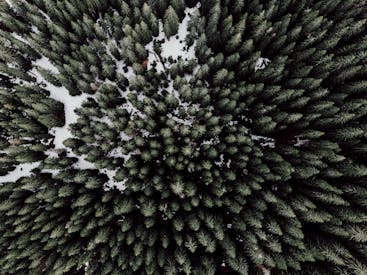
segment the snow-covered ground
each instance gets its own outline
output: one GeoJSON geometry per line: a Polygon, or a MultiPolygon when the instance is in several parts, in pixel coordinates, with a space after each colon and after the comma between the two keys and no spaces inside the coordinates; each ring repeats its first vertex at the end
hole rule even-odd
{"type": "MultiPolygon", "coordinates": [[[[82,103],[91,95],[84,94],[76,96],[71,96],[67,90],[63,87],[57,87],[50,83],[45,79],[41,75],[37,70],[36,67],[34,67],[31,72],[37,78],[37,82],[41,83],[46,85],[45,89],[50,92],[50,97],[64,104],[65,118],[65,125],[62,127],[55,127],[52,129],[52,133],[55,137],[54,142],[55,148],[64,148],[63,141],[71,137],[73,137],[69,130],[69,126],[73,123],[77,123],[78,116],[75,112],[76,109],[81,107],[82,103]]],[[[59,74],[57,69],[49,60],[49,59],[43,56],[42,58],[34,62],[32,64],[51,71],[55,74],[59,74]]]]}
{"type": "Polygon", "coordinates": [[[104,190],[109,190],[113,188],[115,188],[121,191],[124,191],[125,189],[125,185],[126,179],[122,181],[118,181],[114,180],[114,179],[116,172],[117,171],[113,170],[102,169],[102,172],[108,176],[109,180],[104,186],[104,190]]]}
{"type": "Polygon", "coordinates": [[[257,71],[265,69],[271,61],[269,60],[271,59],[261,57],[257,59],[255,65],[255,72],[257,72],[257,71]]]}
{"type": "Polygon", "coordinates": [[[191,17],[198,8],[200,4],[195,7],[191,8],[185,8],[185,17],[179,25],[177,35],[175,35],[167,38],[163,30],[163,24],[161,19],[159,22],[159,34],[149,43],[145,47],[149,54],[148,59],[148,64],[147,68],[148,70],[152,68],[152,64],[155,60],[156,64],[156,68],[158,72],[164,72],[164,67],[165,65],[167,68],[170,64],[166,61],[163,67],[163,65],[160,59],[153,49],[153,40],[165,40],[161,46],[162,51],[160,55],[163,59],[171,57],[172,59],[177,60],[180,55],[182,59],[188,61],[192,59],[196,59],[195,52],[196,42],[185,50],[184,48],[186,44],[185,41],[188,34],[189,34],[188,27],[191,17]]]}
{"type": "MultiPolygon", "coordinates": [[[[73,136],[70,130],[70,125],[77,122],[78,116],[75,112],[75,110],[81,107],[83,102],[92,95],[84,94],[76,96],[71,96],[67,90],[63,87],[57,87],[50,83],[45,79],[42,76],[37,70],[37,66],[51,71],[55,74],[59,73],[57,69],[45,56],[33,63],[34,67],[31,72],[37,79],[38,83],[46,85],[45,89],[47,89],[50,93],[50,97],[64,104],[65,116],[65,125],[62,127],[55,127],[50,130],[50,133],[55,137],[53,141],[54,149],[46,151],[46,154],[51,157],[57,149],[66,149],[68,157],[74,157],[78,159],[77,163],[74,164],[74,168],[83,169],[96,169],[94,164],[86,160],[84,156],[79,156],[75,154],[62,143],[67,139],[73,137],[73,136]]],[[[107,183],[105,183],[105,189],[107,190],[115,187],[121,191],[124,191],[124,182],[118,182],[114,180],[115,171],[104,169],[101,172],[107,175],[109,179],[107,183]]],[[[93,118],[94,120],[106,122],[109,126],[113,126],[107,116],[101,119],[93,118]]],[[[44,169],[44,172],[48,172],[55,175],[56,171],[48,169],[44,169]]],[[[126,75],[127,76],[132,77],[131,68],[126,75]]]]}
{"type": "Polygon", "coordinates": [[[36,60],[33,64],[33,68],[31,71],[32,75],[36,77],[38,83],[46,85],[45,89],[50,92],[50,97],[64,104],[65,122],[64,127],[55,127],[50,130],[50,132],[54,137],[53,143],[56,149],[67,149],[69,157],[75,157],[79,159],[75,167],[82,169],[95,169],[94,164],[87,161],[81,156],[77,156],[67,148],[65,146],[63,143],[66,139],[73,137],[70,131],[70,125],[77,122],[78,116],[75,112],[76,109],[81,107],[82,103],[92,95],[84,94],[76,96],[71,96],[67,90],[63,87],[57,87],[49,82],[38,72],[37,67],[40,67],[44,69],[49,70],[56,75],[60,73],[57,68],[49,61],[49,59],[43,56],[41,59],[36,60]]]}
{"type": "MultiPolygon", "coordinates": [[[[75,109],[79,108],[89,95],[84,94],[79,96],[71,96],[67,90],[63,87],[57,87],[50,83],[37,71],[37,66],[50,71],[55,74],[59,73],[57,69],[49,60],[49,59],[43,56],[43,57],[33,62],[33,69],[29,72],[36,78],[38,83],[44,85],[44,88],[50,92],[50,97],[64,104],[65,118],[65,125],[62,127],[55,127],[50,130],[50,132],[54,137],[53,143],[54,145],[54,149],[64,149],[68,151],[68,156],[78,158],[78,162],[74,166],[81,169],[95,169],[94,164],[87,161],[81,156],[76,155],[65,147],[63,143],[65,139],[72,137],[72,135],[69,128],[71,124],[77,121],[78,116],[75,112],[75,109]]],[[[5,182],[15,181],[22,177],[31,175],[31,170],[37,167],[41,163],[37,162],[32,163],[22,164],[17,165],[16,169],[10,172],[5,176],[0,177],[0,182],[4,183],[5,182]]],[[[19,40],[19,35],[12,35],[19,40]]],[[[51,150],[44,152],[47,154],[51,152],[51,150]]],[[[24,39],[20,39],[20,40],[25,42],[24,39]]],[[[46,172],[55,172],[53,171],[45,171],[46,172]]]]}
{"type": "Polygon", "coordinates": [[[40,162],[34,162],[32,163],[26,163],[17,165],[17,167],[12,171],[7,174],[8,175],[2,176],[0,178],[0,184],[10,182],[14,182],[23,177],[27,177],[32,175],[32,173],[31,171],[39,166],[40,162]]]}
{"type": "Polygon", "coordinates": [[[265,137],[266,136],[254,135],[252,134],[250,135],[252,140],[257,141],[259,142],[261,146],[266,147],[275,148],[275,140],[273,138],[265,137]]]}

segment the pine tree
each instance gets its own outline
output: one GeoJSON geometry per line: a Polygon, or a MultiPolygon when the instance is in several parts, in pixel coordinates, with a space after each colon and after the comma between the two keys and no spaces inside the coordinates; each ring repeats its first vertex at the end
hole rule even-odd
{"type": "Polygon", "coordinates": [[[185,12],[184,14],[185,4],[183,0],[172,0],[170,4],[175,11],[178,16],[180,21],[184,18],[185,12]]]}
{"type": "Polygon", "coordinates": [[[179,19],[175,11],[172,6],[169,6],[165,12],[163,24],[164,32],[167,37],[169,37],[176,34],[178,30],[179,20],[179,19]]]}

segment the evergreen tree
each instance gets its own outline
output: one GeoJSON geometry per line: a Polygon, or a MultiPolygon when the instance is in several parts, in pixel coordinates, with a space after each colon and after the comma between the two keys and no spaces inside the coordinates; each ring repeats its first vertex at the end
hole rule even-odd
{"type": "Polygon", "coordinates": [[[176,34],[178,30],[179,19],[175,11],[172,6],[169,6],[165,12],[163,24],[164,32],[165,33],[167,37],[169,37],[176,34]]]}

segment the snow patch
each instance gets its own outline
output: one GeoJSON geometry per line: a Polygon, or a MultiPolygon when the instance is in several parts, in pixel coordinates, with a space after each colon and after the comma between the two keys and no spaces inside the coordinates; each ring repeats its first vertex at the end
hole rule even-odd
{"type": "Polygon", "coordinates": [[[262,147],[266,147],[275,148],[275,140],[272,138],[267,137],[263,136],[255,135],[251,134],[251,139],[255,141],[258,141],[262,147]]]}
{"type": "Polygon", "coordinates": [[[86,161],[84,157],[76,155],[67,148],[65,146],[63,143],[66,139],[74,137],[70,131],[70,125],[77,122],[78,116],[75,112],[76,109],[81,107],[82,103],[89,97],[92,95],[84,94],[76,96],[71,96],[66,88],[62,87],[57,87],[52,84],[45,79],[41,75],[36,68],[38,66],[42,68],[50,71],[55,74],[59,74],[58,70],[50,61],[47,57],[43,56],[43,57],[33,62],[33,66],[37,66],[30,71],[36,78],[38,83],[45,85],[45,89],[49,91],[51,98],[64,104],[65,123],[63,127],[55,127],[50,130],[51,133],[54,137],[53,144],[55,145],[55,149],[66,149],[69,157],[74,157],[78,158],[78,162],[73,165],[77,168],[84,169],[95,169],[94,164],[86,161]]]}
{"type": "Polygon", "coordinates": [[[112,43],[117,48],[119,48],[119,45],[117,44],[115,39],[113,39],[109,34],[108,36],[107,43],[103,43],[104,47],[105,45],[106,52],[115,62],[116,68],[116,72],[121,74],[125,76],[128,79],[132,77],[136,76],[132,67],[133,66],[126,66],[124,60],[118,60],[112,53],[110,47],[108,43],[112,43]],[[127,68],[127,72],[125,72],[124,68],[127,68]]]}
{"type": "Polygon", "coordinates": [[[40,33],[39,29],[35,26],[33,24],[31,27],[31,31],[35,33],[40,33]]]}
{"type": "Polygon", "coordinates": [[[231,159],[229,159],[226,164],[227,168],[230,168],[231,164],[232,160],[231,162],[231,159]]]}
{"type": "Polygon", "coordinates": [[[255,72],[257,72],[257,71],[265,69],[271,61],[269,60],[271,59],[265,58],[259,57],[261,58],[258,58],[255,64],[255,72]]]}
{"type": "MultiPolygon", "coordinates": [[[[61,148],[65,148],[63,141],[67,139],[73,137],[69,129],[70,125],[77,122],[78,116],[75,112],[76,109],[81,107],[82,103],[91,95],[84,94],[77,96],[71,96],[66,88],[62,87],[57,87],[50,83],[45,79],[42,76],[37,69],[33,68],[31,72],[36,78],[38,83],[46,84],[46,88],[50,93],[51,98],[64,104],[65,121],[65,125],[62,127],[56,127],[52,128],[51,132],[55,137],[54,142],[56,149],[61,148]]],[[[59,73],[57,69],[49,60],[49,59],[43,56],[42,58],[34,62],[33,61],[33,65],[49,70],[56,74],[59,73]]]]}
{"type": "Polygon", "coordinates": [[[121,148],[119,147],[117,147],[115,148],[109,152],[109,157],[119,158],[123,158],[124,156],[121,152],[121,148]]]}
{"type": "Polygon", "coordinates": [[[190,19],[190,15],[193,13],[196,8],[185,8],[185,14],[186,14],[183,20],[179,25],[177,35],[171,37],[165,40],[165,41],[162,45],[162,57],[167,58],[171,56],[174,59],[178,59],[179,55],[183,59],[191,59],[195,58],[195,50],[196,42],[187,49],[184,49],[185,45],[185,39],[189,33],[188,28],[188,24],[190,19]]]}
{"type": "Polygon", "coordinates": [[[76,157],[78,160],[73,166],[82,170],[91,169],[96,169],[95,165],[92,163],[86,160],[84,156],[79,156],[75,154],[72,152],[68,151],[68,156],[71,157],[76,157]]]}
{"type": "Polygon", "coordinates": [[[34,162],[32,163],[25,163],[17,165],[17,167],[12,171],[7,174],[8,175],[2,176],[0,178],[0,183],[14,182],[18,180],[23,177],[27,177],[32,175],[32,173],[31,171],[39,166],[40,162],[34,162]]]}
{"type": "Polygon", "coordinates": [[[220,143],[219,137],[217,136],[213,138],[212,138],[209,140],[205,140],[200,144],[203,145],[216,145],[220,143]]]}
{"type": "Polygon", "coordinates": [[[104,184],[104,190],[107,191],[112,189],[116,189],[122,192],[123,191],[126,189],[125,182],[126,184],[127,179],[125,179],[122,181],[115,181],[114,178],[115,171],[109,171],[107,175],[109,177],[109,181],[108,182],[104,184]]]}
{"type": "Polygon", "coordinates": [[[297,138],[297,142],[293,145],[296,147],[300,147],[308,143],[310,141],[307,139],[300,139],[298,136],[297,138]]]}
{"type": "Polygon", "coordinates": [[[164,32],[162,20],[159,20],[159,34],[149,43],[145,47],[149,54],[148,59],[148,63],[147,68],[148,70],[152,68],[152,64],[155,60],[156,64],[156,70],[159,72],[164,72],[165,66],[169,66],[166,61],[163,65],[162,62],[163,62],[156,53],[153,46],[154,40],[163,41],[161,45],[162,50],[160,56],[163,59],[167,59],[170,57],[176,61],[180,56],[185,62],[191,59],[197,59],[195,54],[196,40],[191,46],[187,48],[185,41],[189,33],[188,29],[188,25],[192,14],[198,9],[198,6],[191,8],[185,8],[185,14],[186,14],[181,23],[179,23],[178,29],[178,33],[175,35],[167,38],[164,32]]]}
{"type": "Polygon", "coordinates": [[[13,5],[11,0],[5,0],[5,1],[9,6],[9,7],[13,9],[14,6],[13,5]]]}
{"type": "Polygon", "coordinates": [[[28,41],[18,34],[14,32],[10,34],[12,35],[10,36],[12,36],[16,39],[28,45],[30,45],[30,43],[28,41]]]}
{"type": "Polygon", "coordinates": [[[121,140],[126,141],[130,140],[133,138],[129,136],[124,132],[122,131],[121,130],[120,135],[121,140]]]}
{"type": "Polygon", "coordinates": [[[41,172],[44,173],[48,173],[52,175],[52,177],[56,176],[60,171],[59,169],[42,169],[41,172]]]}
{"type": "MultiPolygon", "coordinates": [[[[48,58],[44,56],[41,57],[41,58],[33,62],[33,66],[38,66],[44,69],[50,70],[51,72],[55,74],[59,74],[59,73],[58,69],[54,66],[48,58]]],[[[43,79],[44,79],[41,75],[40,77],[43,79]]]]}
{"type": "Polygon", "coordinates": [[[215,164],[220,167],[221,167],[225,164],[224,160],[224,156],[222,153],[219,157],[219,161],[215,161],[215,164]]]}
{"type": "MultiPolygon", "coordinates": [[[[156,64],[156,67],[155,67],[158,72],[164,72],[165,70],[165,69],[158,56],[155,52],[154,50],[153,43],[154,43],[153,40],[145,46],[146,51],[147,49],[148,55],[148,59],[147,70],[149,70],[153,68],[153,63],[155,60],[156,64]]],[[[159,40],[162,35],[163,33],[162,29],[164,28],[160,25],[163,23],[159,22],[159,36],[157,37],[159,40]]]]}

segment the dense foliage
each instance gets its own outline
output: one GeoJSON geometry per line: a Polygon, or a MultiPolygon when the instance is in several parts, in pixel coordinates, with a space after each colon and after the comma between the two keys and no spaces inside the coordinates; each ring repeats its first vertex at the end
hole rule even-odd
{"type": "Polygon", "coordinates": [[[367,169],[366,165],[367,133],[367,7],[361,0],[150,0],[59,0],[10,0],[11,5],[0,1],[0,176],[5,176],[25,164],[36,164],[30,175],[0,185],[0,274],[214,274],[222,272],[237,274],[260,274],[269,271],[273,274],[367,274],[367,169]],[[77,112],[78,120],[70,126],[72,137],[65,140],[62,148],[55,147],[55,130],[65,125],[67,106],[52,96],[51,89],[77,97],[88,95],[77,112]],[[182,25],[186,34],[180,43],[184,57],[166,56],[167,44],[182,34],[182,25]],[[92,169],[80,167],[78,156],[93,164],[92,169]],[[48,60],[55,69],[40,66],[39,60],[48,60]],[[110,185],[112,172],[113,182],[124,187],[119,189],[110,185]]]}

